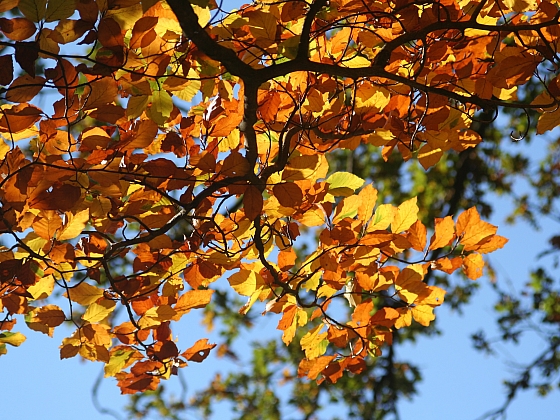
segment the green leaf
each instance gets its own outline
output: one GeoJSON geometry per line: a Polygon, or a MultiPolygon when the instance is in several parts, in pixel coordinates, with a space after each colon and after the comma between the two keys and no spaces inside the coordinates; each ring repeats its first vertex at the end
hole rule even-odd
{"type": "Polygon", "coordinates": [[[329,190],[328,192],[334,196],[349,196],[353,194],[355,190],[359,189],[365,182],[363,179],[351,173],[347,172],[336,172],[327,178],[326,181],[329,185],[329,190]]]}

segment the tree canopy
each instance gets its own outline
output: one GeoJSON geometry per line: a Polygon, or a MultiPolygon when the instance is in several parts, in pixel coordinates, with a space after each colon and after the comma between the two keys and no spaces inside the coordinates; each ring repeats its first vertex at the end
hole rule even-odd
{"type": "MultiPolygon", "coordinates": [[[[501,109],[515,122],[509,142],[544,133],[560,125],[559,26],[560,10],[556,2],[523,0],[364,1],[360,0],[256,1],[232,11],[215,0],[3,0],[0,4],[0,97],[0,231],[3,235],[0,256],[0,354],[26,341],[17,320],[46,335],[67,321],[75,330],[60,346],[60,358],[80,357],[104,363],[105,375],[115,377],[122,394],[156,391],[158,384],[193,362],[204,362],[212,351],[226,357],[237,331],[257,313],[278,319],[278,334],[288,349],[261,348],[261,360],[278,358],[297,367],[283,378],[300,386],[295,404],[311,416],[318,387],[344,383],[348,399],[361,375],[374,375],[380,398],[357,409],[366,418],[381,418],[394,409],[394,401],[414,379],[391,360],[391,345],[430,328],[448,290],[451,304],[458,307],[469,299],[473,285],[454,285],[450,274],[460,272],[472,282],[485,274],[485,255],[503,247],[507,242],[485,218],[492,209],[482,198],[485,184],[504,192],[512,191],[509,173],[520,174],[527,161],[501,151],[494,123],[501,109]],[[178,341],[172,325],[194,310],[204,311],[207,326],[234,319],[218,348],[204,337],[178,341]],[[400,376],[399,392],[383,394],[382,387],[393,387],[400,376]],[[400,176],[405,164],[411,172],[408,181],[400,176]]],[[[544,309],[550,323],[558,322],[559,301],[550,276],[538,270],[533,280],[537,308],[544,309]]],[[[558,154],[552,154],[533,184],[542,191],[538,212],[552,213],[558,154]]],[[[505,299],[504,340],[515,336],[516,323],[531,315],[505,299]]],[[[549,372],[558,371],[558,339],[551,336],[549,372]]],[[[518,197],[517,215],[532,217],[526,197],[518,197]]],[[[197,403],[203,407],[221,388],[215,384],[197,403]]],[[[491,348],[483,335],[477,336],[479,348],[491,348]]],[[[238,376],[227,386],[238,387],[246,380],[238,376]]],[[[512,383],[512,396],[523,384],[512,383]]]]}

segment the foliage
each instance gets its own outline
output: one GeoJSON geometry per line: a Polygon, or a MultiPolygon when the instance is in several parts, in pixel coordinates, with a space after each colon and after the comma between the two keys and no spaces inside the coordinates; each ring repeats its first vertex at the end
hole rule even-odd
{"type": "MultiPolygon", "coordinates": [[[[115,376],[122,393],[150,391],[190,362],[203,362],[216,345],[203,338],[193,342],[177,341],[171,326],[192,310],[205,308],[211,325],[215,297],[235,293],[246,300],[238,309],[244,315],[256,304],[265,313],[277,314],[279,330],[288,349],[263,347],[255,357],[264,361],[266,352],[298,362],[297,377],[317,380],[317,386],[286,375],[304,389],[344,381],[350,394],[360,377],[378,370],[383,347],[433,323],[434,309],[443,303],[448,276],[459,269],[472,281],[483,275],[484,257],[507,243],[474,207],[464,206],[467,178],[483,173],[477,165],[484,161],[475,151],[499,106],[538,113],[537,133],[542,134],[558,124],[557,40],[559,11],[555,3],[515,1],[365,2],[352,0],[262,1],[226,12],[215,1],[55,0],[10,0],[0,3],[0,12],[10,12],[0,19],[0,79],[4,101],[0,112],[1,230],[4,242],[0,256],[1,303],[4,314],[0,351],[24,341],[22,333],[12,331],[20,314],[30,329],[48,334],[66,321],[75,324],[75,332],[61,343],[61,359],[77,356],[104,363],[106,376],[115,376]],[[444,186],[414,185],[416,198],[370,174],[356,174],[361,160],[375,154],[394,168],[415,158],[423,168],[409,165],[418,180],[429,167],[432,173],[454,174],[448,197],[438,195],[444,186]],[[518,98],[518,88],[530,82],[543,86],[530,98],[518,98]],[[355,161],[351,168],[336,168],[343,153],[355,161]],[[437,215],[428,207],[437,199],[448,208],[437,215]],[[56,295],[66,298],[66,309],[49,302],[56,295]],[[42,103],[45,93],[53,105],[42,103]]],[[[406,395],[418,372],[401,365],[401,375],[373,386],[401,383],[400,392],[406,395]]],[[[317,400],[297,402],[311,415],[317,400]]],[[[259,364],[263,383],[270,381],[266,366],[259,364]]],[[[394,399],[382,400],[384,412],[391,412],[394,399]]],[[[454,306],[466,299],[454,292],[454,306]]],[[[483,142],[477,149],[490,155],[483,142]]]]}

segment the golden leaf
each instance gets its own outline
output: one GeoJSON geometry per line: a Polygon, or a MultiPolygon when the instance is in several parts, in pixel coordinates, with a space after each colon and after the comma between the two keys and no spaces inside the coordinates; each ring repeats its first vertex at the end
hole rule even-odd
{"type": "Polygon", "coordinates": [[[116,302],[112,300],[104,299],[100,299],[99,303],[95,302],[90,304],[82,317],[83,320],[92,323],[97,323],[102,321],[110,315],[114,310],[116,306],[116,302]]]}
{"type": "Polygon", "coordinates": [[[398,207],[393,220],[391,224],[391,228],[392,232],[397,233],[407,230],[414,223],[419,219],[417,217],[419,209],[417,205],[417,197],[412,198],[404,202],[398,207]]]}

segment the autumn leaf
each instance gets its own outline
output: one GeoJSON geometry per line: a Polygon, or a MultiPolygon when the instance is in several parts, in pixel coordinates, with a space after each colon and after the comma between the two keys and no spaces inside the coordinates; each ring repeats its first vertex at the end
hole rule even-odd
{"type": "Polygon", "coordinates": [[[84,306],[88,306],[95,302],[99,299],[104,296],[104,290],[100,288],[91,285],[85,282],[82,282],[76,286],[68,289],[69,290],[65,293],[65,297],[69,297],[71,300],[84,306]]]}
{"type": "Polygon", "coordinates": [[[398,233],[407,230],[411,225],[417,221],[417,217],[419,209],[417,205],[417,199],[418,198],[414,197],[398,206],[397,210],[391,223],[391,229],[394,233],[398,233]]]}
{"type": "Polygon", "coordinates": [[[214,292],[213,290],[193,290],[187,292],[180,296],[174,308],[175,312],[186,313],[191,309],[198,308],[203,308],[209,303],[214,292]]]}
{"type": "Polygon", "coordinates": [[[243,197],[243,202],[246,216],[251,220],[255,219],[257,216],[261,214],[263,206],[263,199],[262,194],[255,186],[251,186],[247,188],[247,189],[243,197]]]}
{"type": "MultiPolygon", "coordinates": [[[[202,338],[187,350],[176,323],[194,309],[203,309],[204,325],[235,324],[255,306],[278,315],[278,332],[286,346],[297,338],[303,354],[293,360],[300,376],[334,384],[347,374],[369,374],[367,356],[380,357],[393,342],[393,328],[429,326],[446,293],[423,278],[438,269],[442,286],[460,266],[471,280],[483,274],[483,255],[504,247],[507,240],[473,208],[462,212],[455,223],[450,215],[464,202],[464,180],[496,182],[508,174],[508,164],[497,175],[492,165],[473,165],[482,138],[473,124],[487,109],[524,106],[538,114],[537,133],[543,133],[557,126],[560,91],[554,52],[557,11],[554,4],[529,0],[505,0],[499,4],[512,23],[505,26],[494,8],[463,2],[442,2],[436,10],[402,3],[368,7],[361,2],[259,1],[235,10],[209,1],[0,0],[0,30],[5,48],[0,58],[0,84],[5,104],[0,105],[0,229],[10,237],[0,253],[1,306],[6,314],[0,352],[24,339],[10,330],[21,316],[30,329],[50,335],[70,316],[81,318],[60,347],[61,358],[79,357],[104,363],[105,376],[113,376],[124,395],[152,390],[190,362],[203,362],[215,346],[202,338]],[[402,200],[411,191],[419,197],[402,200]],[[483,172],[472,178],[474,166],[483,172]],[[352,311],[340,310],[348,301],[352,311]],[[224,278],[231,288],[224,293],[224,278]]],[[[220,347],[219,355],[235,356],[231,343],[220,347]]],[[[293,381],[294,370],[286,369],[283,380],[293,381]]],[[[221,380],[217,377],[213,389],[220,392],[221,380]]]]}
{"type": "Polygon", "coordinates": [[[364,180],[351,173],[347,172],[336,172],[330,176],[325,180],[329,185],[329,193],[335,196],[348,196],[352,194],[364,184],[364,180]]]}
{"type": "Polygon", "coordinates": [[[463,269],[468,278],[472,280],[475,280],[479,278],[483,275],[484,261],[482,255],[478,253],[472,253],[463,259],[463,269]]]}
{"type": "Polygon", "coordinates": [[[320,332],[323,327],[323,323],[314,328],[302,337],[300,341],[300,345],[302,349],[305,353],[306,359],[312,360],[324,354],[326,350],[326,342],[327,332],[320,332]]]}
{"type": "Polygon", "coordinates": [[[251,296],[256,290],[264,285],[264,281],[261,275],[252,270],[243,269],[238,272],[231,275],[228,279],[230,286],[239,294],[243,296],[251,296]]]}
{"type": "Polygon", "coordinates": [[[106,318],[115,310],[116,306],[116,301],[106,299],[102,299],[98,302],[94,302],[89,305],[86,311],[82,317],[83,320],[88,322],[95,323],[103,321],[106,318]]]}
{"type": "Polygon", "coordinates": [[[66,220],[58,236],[58,240],[62,241],[64,240],[73,239],[80,235],[85,227],[89,219],[89,209],[85,209],[75,214],[70,212],[65,213],[66,220]]]}
{"type": "Polygon", "coordinates": [[[455,225],[451,217],[448,216],[442,219],[436,219],[434,228],[435,232],[430,240],[429,250],[432,250],[449,246],[454,237],[455,231],[455,225]]]}
{"type": "Polygon", "coordinates": [[[481,220],[478,212],[474,206],[459,215],[456,225],[456,233],[460,238],[460,242],[464,247],[465,251],[468,251],[481,242],[487,240],[496,233],[497,227],[481,220]]]}
{"type": "Polygon", "coordinates": [[[11,332],[4,332],[0,333],[0,343],[4,344],[8,344],[12,346],[19,347],[22,343],[26,341],[26,337],[22,334],[18,332],[15,333],[11,332]]]}
{"type": "Polygon", "coordinates": [[[191,361],[199,363],[206,359],[212,349],[216,347],[216,344],[212,344],[208,343],[208,339],[200,339],[191,347],[182,353],[180,355],[189,361],[191,361]]]}

